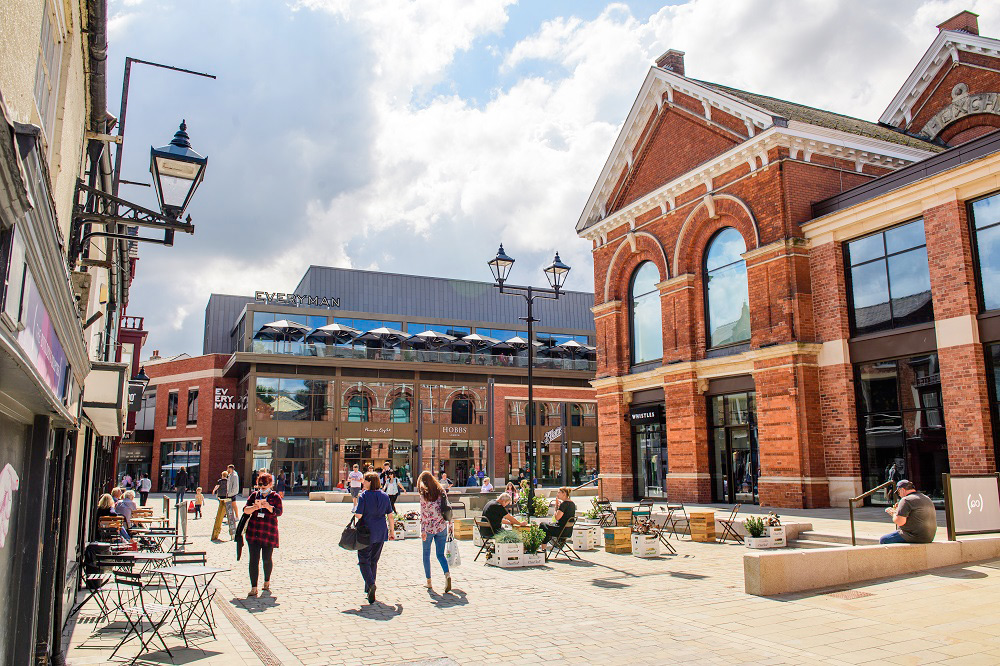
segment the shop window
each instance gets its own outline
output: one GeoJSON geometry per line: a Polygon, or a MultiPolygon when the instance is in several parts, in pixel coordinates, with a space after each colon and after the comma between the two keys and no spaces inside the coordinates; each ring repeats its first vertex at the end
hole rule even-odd
{"type": "Polygon", "coordinates": [[[709,418],[713,499],[718,502],[731,503],[758,503],[758,480],[760,469],[755,411],[755,392],[742,392],[709,397],[709,418]]]}
{"type": "Polygon", "coordinates": [[[142,430],[153,430],[155,427],[155,413],[156,389],[147,387],[143,393],[140,410],[136,414],[136,419],[135,428],[137,431],[142,430]]]}
{"type": "Polygon", "coordinates": [[[347,420],[350,422],[369,422],[369,400],[368,396],[362,393],[355,393],[350,398],[348,404],[348,416],[347,420]]]}
{"type": "Polygon", "coordinates": [[[391,422],[396,423],[410,423],[410,414],[411,404],[409,399],[404,396],[400,396],[393,401],[391,409],[391,422]]]}
{"type": "Polygon", "coordinates": [[[65,30],[63,23],[61,3],[49,0],[44,3],[42,15],[42,25],[36,69],[34,96],[42,127],[51,147],[55,142],[55,128],[63,55],[65,30]]]}
{"type": "Polygon", "coordinates": [[[706,323],[710,347],[721,347],[747,342],[751,338],[747,273],[742,254],[746,252],[746,244],[741,234],[736,229],[729,227],[718,232],[709,244],[705,259],[704,272],[706,307],[706,323]]]}
{"type": "MultiPolygon", "coordinates": [[[[913,357],[859,364],[855,367],[863,481],[865,488],[871,488],[890,480],[896,481],[906,478],[914,482],[920,491],[934,498],[942,498],[941,474],[948,471],[948,457],[945,425],[942,412],[940,372],[936,353],[913,357]]],[[[873,503],[887,503],[893,500],[882,491],[871,498],[873,503]]]]}
{"type": "Polygon", "coordinates": [[[464,396],[459,396],[452,402],[451,411],[451,423],[456,424],[473,424],[473,404],[471,400],[464,396]]]}
{"type": "Polygon", "coordinates": [[[973,202],[970,206],[975,248],[977,257],[979,285],[983,310],[1000,310],[1000,194],[995,194],[989,197],[973,202]]]}
{"type": "Polygon", "coordinates": [[[853,331],[857,335],[934,321],[923,219],[919,219],[908,223],[848,242],[846,248],[852,299],[851,315],[853,331]]]}
{"type": "Polygon", "coordinates": [[[188,392],[187,415],[187,425],[196,425],[198,420],[198,409],[199,389],[190,389],[188,392]]]}
{"type": "Polygon", "coordinates": [[[181,441],[161,443],[160,470],[160,490],[172,489],[175,485],[177,475],[183,468],[188,474],[187,490],[195,490],[200,484],[200,465],[201,441],[181,441]]]}
{"type": "Polygon", "coordinates": [[[642,262],[633,274],[630,286],[630,295],[631,357],[633,365],[658,360],[663,356],[663,336],[660,297],[656,285],[659,281],[659,271],[653,262],[642,262]]]}
{"type": "Polygon", "coordinates": [[[167,416],[167,427],[173,427],[177,425],[178,409],[178,403],[179,393],[176,391],[170,391],[168,395],[167,416]]]}
{"type": "Polygon", "coordinates": [[[583,411],[578,404],[569,404],[569,425],[574,427],[583,426],[583,411]]]}

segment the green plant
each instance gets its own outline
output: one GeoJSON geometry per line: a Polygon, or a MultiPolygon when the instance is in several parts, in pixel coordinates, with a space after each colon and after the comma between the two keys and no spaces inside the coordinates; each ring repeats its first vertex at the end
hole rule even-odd
{"type": "Polygon", "coordinates": [[[403,514],[395,513],[394,515],[394,519],[397,529],[401,529],[404,518],[403,514]]]}
{"type": "Polygon", "coordinates": [[[647,535],[652,533],[654,524],[651,519],[645,518],[638,518],[633,522],[632,529],[632,533],[647,535]]]}
{"type": "Polygon", "coordinates": [[[596,497],[591,499],[592,505],[590,509],[583,513],[583,518],[590,520],[594,520],[600,518],[601,514],[601,511],[598,506],[596,497]]]}
{"type": "Polygon", "coordinates": [[[765,536],[767,526],[762,518],[756,516],[752,516],[744,519],[744,526],[750,537],[757,538],[765,536]]]}
{"type": "MultiPolygon", "coordinates": [[[[534,495],[533,500],[531,516],[544,516],[548,514],[549,503],[548,499],[538,495],[534,495]]],[[[522,493],[517,500],[518,512],[523,515],[527,515],[528,511],[528,502],[529,498],[526,491],[522,493]]]]}
{"type": "Polygon", "coordinates": [[[518,531],[512,530],[503,530],[494,536],[494,541],[497,543],[522,543],[522,536],[518,531]]]}
{"type": "Polygon", "coordinates": [[[544,531],[538,525],[533,525],[521,534],[524,545],[524,551],[528,554],[536,554],[546,536],[544,531]]]}

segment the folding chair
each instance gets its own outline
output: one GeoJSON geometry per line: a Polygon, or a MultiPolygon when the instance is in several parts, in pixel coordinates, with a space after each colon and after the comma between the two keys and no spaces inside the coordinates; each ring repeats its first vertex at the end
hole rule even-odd
{"type": "Polygon", "coordinates": [[[667,533],[666,535],[667,525],[667,519],[662,524],[658,525],[651,518],[651,527],[650,534],[656,537],[659,542],[672,554],[676,555],[678,553],[673,546],[669,543],[667,533]]]}
{"type": "Polygon", "coordinates": [[[103,554],[95,554],[94,559],[94,566],[97,572],[85,576],[87,588],[91,592],[87,599],[80,603],[77,610],[92,596],[100,611],[97,620],[102,621],[111,617],[118,612],[123,604],[123,592],[125,597],[130,597],[129,590],[123,590],[115,583],[111,582],[113,576],[120,572],[130,573],[134,565],[134,560],[127,556],[103,554]]]}
{"type": "Polygon", "coordinates": [[[635,526],[638,519],[646,519],[651,520],[652,508],[652,500],[641,500],[638,505],[632,508],[632,517],[631,522],[633,529],[633,533],[635,530],[635,526]]]}
{"type": "Polygon", "coordinates": [[[717,520],[723,525],[723,533],[720,541],[725,542],[727,538],[731,538],[738,543],[743,543],[743,537],[736,531],[735,526],[736,518],[741,508],[741,504],[736,504],[733,509],[728,519],[721,519],[717,520]]]}
{"type": "Polygon", "coordinates": [[[130,663],[134,664],[139,657],[146,652],[154,638],[158,639],[166,652],[172,657],[171,653],[160,633],[160,629],[174,612],[174,606],[157,603],[146,603],[143,592],[145,587],[142,582],[139,574],[116,572],[115,577],[116,584],[122,588],[134,590],[134,599],[138,602],[120,609],[125,616],[128,623],[125,635],[111,654],[112,658],[125,643],[130,641],[133,633],[138,638],[141,644],[140,650],[130,663]],[[148,640],[143,630],[143,621],[148,621],[151,629],[148,640]]]}
{"type": "Polygon", "coordinates": [[[475,562],[481,554],[488,551],[490,546],[495,547],[495,543],[494,536],[486,536],[486,534],[494,535],[492,526],[488,519],[482,516],[475,518],[475,527],[479,529],[480,535],[483,543],[474,559],[475,562]]]}
{"type": "Polygon", "coordinates": [[[191,564],[207,565],[206,553],[205,551],[173,551],[173,565],[191,564]]]}
{"type": "Polygon", "coordinates": [[[576,520],[575,516],[567,520],[560,532],[551,539],[552,549],[545,554],[545,562],[556,558],[559,554],[563,554],[568,560],[583,560],[567,541],[572,535],[576,520]]]}
{"type": "Polygon", "coordinates": [[[690,537],[690,522],[683,503],[667,503],[667,509],[668,513],[667,520],[670,524],[671,534],[679,540],[681,535],[686,534],[690,537]],[[683,529],[678,533],[678,525],[683,529]]]}
{"type": "Polygon", "coordinates": [[[599,518],[599,527],[612,527],[617,525],[617,521],[613,505],[610,501],[602,500],[596,501],[596,506],[600,513],[599,518]]]}

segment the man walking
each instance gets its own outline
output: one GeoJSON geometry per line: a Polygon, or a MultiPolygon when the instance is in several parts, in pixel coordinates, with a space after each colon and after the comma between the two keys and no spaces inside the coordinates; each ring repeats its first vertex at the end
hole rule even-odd
{"type": "Polygon", "coordinates": [[[228,501],[227,510],[227,517],[229,525],[230,538],[234,538],[238,524],[238,519],[236,515],[234,504],[238,499],[241,490],[239,476],[233,464],[228,465],[227,488],[228,501]]]}
{"type": "Polygon", "coordinates": [[[138,485],[138,487],[140,498],[140,505],[145,506],[147,501],[148,495],[151,489],[151,482],[148,473],[144,473],[138,485]]]}
{"type": "Polygon", "coordinates": [[[218,499],[218,507],[212,534],[211,541],[218,541],[220,536],[223,519],[226,515],[227,511],[228,497],[228,480],[227,482],[228,471],[224,469],[212,492],[215,493],[218,499]]]}

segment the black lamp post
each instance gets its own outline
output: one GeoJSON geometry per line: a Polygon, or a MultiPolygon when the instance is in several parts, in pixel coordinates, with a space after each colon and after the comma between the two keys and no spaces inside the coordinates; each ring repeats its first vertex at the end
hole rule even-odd
{"type": "Polygon", "coordinates": [[[208,159],[192,149],[186,123],[183,119],[170,144],[162,147],[150,149],[150,168],[157,199],[164,214],[175,219],[182,215],[203,178],[208,159]]]}
{"type": "Polygon", "coordinates": [[[515,261],[506,254],[501,243],[495,258],[488,262],[497,286],[501,293],[510,293],[524,296],[527,306],[527,316],[519,318],[527,322],[528,356],[528,434],[529,444],[527,454],[529,471],[528,476],[528,489],[527,516],[529,520],[533,513],[535,466],[535,445],[534,429],[537,413],[533,398],[533,373],[534,343],[533,323],[537,321],[533,316],[533,305],[536,298],[558,300],[562,292],[570,267],[564,264],[557,253],[552,264],[543,270],[551,288],[547,289],[528,286],[510,286],[505,284],[515,261]]]}

